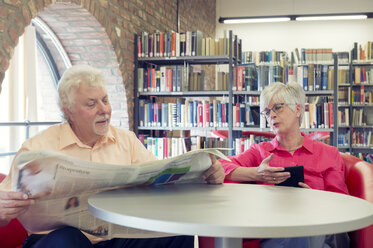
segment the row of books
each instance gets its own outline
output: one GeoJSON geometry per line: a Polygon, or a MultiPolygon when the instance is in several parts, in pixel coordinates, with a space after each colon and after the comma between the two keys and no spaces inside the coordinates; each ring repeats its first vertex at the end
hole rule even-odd
{"type": "MultiPolygon", "coordinates": [[[[162,92],[185,91],[219,90],[220,91],[228,90],[229,80],[229,72],[218,71],[214,86],[212,86],[205,82],[205,72],[201,67],[195,66],[173,65],[175,66],[150,66],[146,68],[138,68],[138,92],[162,92]]],[[[236,67],[233,74],[234,81],[233,88],[234,91],[261,91],[268,85],[274,82],[283,82],[283,70],[281,66],[277,65],[262,65],[256,66],[253,64],[243,64],[236,67]]]]}
{"type": "Polygon", "coordinates": [[[181,91],[200,90],[204,84],[204,71],[202,70],[194,72],[192,67],[187,66],[176,65],[172,66],[150,66],[146,68],[138,68],[138,92],[166,92],[181,91]]]}
{"type": "Polygon", "coordinates": [[[229,55],[229,49],[232,45],[233,52],[233,56],[239,60],[241,60],[242,48],[242,40],[238,39],[237,35],[233,36],[232,44],[229,43],[229,35],[227,31],[224,32],[224,37],[216,39],[209,37],[204,38],[202,31],[196,30],[198,31],[173,32],[175,31],[167,32],[163,32],[157,31],[153,33],[143,32],[137,36],[137,55],[139,58],[146,57],[168,57],[191,56],[206,56],[229,55]]]}
{"type": "Polygon", "coordinates": [[[301,49],[300,53],[298,48],[297,47],[293,53],[292,51],[291,60],[296,64],[304,64],[315,63],[315,64],[332,63],[333,61],[333,52],[331,48],[301,48],[300,51],[301,49]]]}
{"type": "Polygon", "coordinates": [[[248,137],[244,137],[236,138],[234,141],[234,147],[235,155],[237,155],[243,152],[248,149],[249,149],[250,146],[255,143],[260,143],[265,141],[269,141],[271,139],[260,136],[256,136],[252,134],[248,137]]]}
{"type": "Polygon", "coordinates": [[[345,109],[339,109],[337,113],[338,125],[340,127],[348,127],[350,124],[349,109],[347,108],[343,108],[345,109]]]}
{"type": "Polygon", "coordinates": [[[350,89],[347,87],[339,87],[338,90],[337,95],[338,101],[338,105],[341,106],[346,106],[350,104],[351,102],[350,89]]]}
{"type": "Polygon", "coordinates": [[[355,67],[353,71],[353,84],[372,84],[373,86],[373,68],[359,67],[355,67]]]}
{"type": "MultiPolygon", "coordinates": [[[[283,65],[287,64],[291,65],[300,64],[307,64],[311,63],[318,64],[328,64],[333,63],[333,52],[331,48],[301,48],[300,51],[297,47],[295,50],[291,52],[290,57],[286,51],[280,51],[273,49],[269,51],[242,51],[242,63],[254,63],[258,64],[263,63],[277,63],[283,65]]],[[[348,57],[348,52],[340,53],[341,58],[347,54],[348,57]]]]}
{"type": "Polygon", "coordinates": [[[337,143],[338,147],[347,148],[350,146],[350,131],[348,130],[341,130],[338,132],[337,143]]]}
{"type": "Polygon", "coordinates": [[[302,123],[300,127],[306,129],[313,128],[332,128],[333,126],[334,121],[333,112],[334,114],[333,107],[334,102],[327,102],[327,100],[320,100],[319,102],[315,103],[306,103],[305,106],[305,110],[302,123]]]}
{"type": "MultiPolygon", "coordinates": [[[[189,100],[182,98],[177,98],[177,102],[152,102],[147,99],[139,99],[139,119],[140,127],[163,127],[167,128],[178,127],[228,127],[228,102],[224,100],[215,99],[211,101],[207,100],[189,100]]],[[[260,124],[259,107],[254,107],[248,102],[245,103],[235,103],[232,110],[234,126],[239,127],[247,127],[260,124]]]]}
{"type": "Polygon", "coordinates": [[[227,148],[227,140],[222,140],[217,138],[209,137],[196,136],[186,137],[152,137],[148,136],[142,138],[147,149],[153,153],[159,160],[170,158],[183,154],[189,151],[200,149],[209,148],[214,148],[218,147],[223,148],[227,148]]]}
{"type": "MultiPolygon", "coordinates": [[[[349,84],[349,79],[350,71],[347,69],[338,69],[337,82],[338,85],[344,85],[349,84]]],[[[334,69],[330,69],[332,70],[332,73],[327,75],[331,75],[329,76],[332,77],[332,80],[329,81],[333,82],[334,81],[334,69]]],[[[331,87],[332,86],[334,89],[334,84],[332,83],[331,87]]]]}
{"type": "MultiPolygon", "coordinates": [[[[190,100],[183,98],[177,98],[177,102],[152,102],[147,99],[140,99],[139,116],[140,127],[162,127],[166,128],[179,127],[228,127],[228,102],[224,100],[215,99],[211,101],[209,100],[190,100]]],[[[316,103],[306,103],[304,117],[301,128],[309,129],[310,128],[333,128],[333,102],[327,102],[328,100],[321,99],[316,103]]],[[[234,103],[232,107],[233,127],[251,127],[255,126],[266,127],[265,119],[259,115],[259,106],[255,107],[249,102],[245,100],[239,100],[239,102],[234,103]]]]}
{"type": "Polygon", "coordinates": [[[250,63],[254,63],[258,65],[262,63],[266,63],[283,64],[283,63],[287,58],[287,53],[283,51],[279,51],[272,49],[274,50],[268,51],[257,51],[259,52],[251,51],[243,51],[242,54],[242,63],[245,64],[250,63]]]}
{"type": "MultiPolygon", "coordinates": [[[[282,66],[278,65],[269,65],[241,64],[236,67],[233,74],[234,81],[233,86],[233,91],[260,91],[273,82],[295,81],[302,85],[305,91],[324,90],[330,90],[334,88],[334,70],[331,66],[311,64],[298,66],[291,75],[283,75],[291,72],[288,70],[284,70],[282,66]],[[290,78],[287,80],[284,78],[290,78]]],[[[172,66],[150,66],[146,68],[138,68],[138,92],[159,92],[190,91],[217,90],[221,91],[228,90],[229,86],[229,73],[224,71],[218,71],[214,85],[205,82],[205,70],[200,66],[178,65],[172,66]]],[[[338,72],[338,84],[348,84],[348,79],[349,71],[341,68],[338,72]]]]}
{"type": "Polygon", "coordinates": [[[236,67],[234,78],[234,82],[233,89],[235,91],[261,91],[267,86],[272,83],[277,82],[284,82],[284,74],[283,67],[278,65],[270,64],[272,65],[264,64],[257,65],[253,64],[241,64],[236,67]]]}
{"type": "Polygon", "coordinates": [[[373,147],[373,142],[372,131],[357,131],[355,130],[352,134],[352,146],[355,147],[373,147]]]}
{"type": "Polygon", "coordinates": [[[149,33],[144,31],[139,35],[137,37],[137,54],[139,58],[144,57],[159,57],[192,56],[202,56],[202,32],[197,30],[198,31],[187,31],[182,33],[178,33],[173,31],[166,33],[157,31],[153,33],[149,33]]]}
{"type": "MultiPolygon", "coordinates": [[[[373,125],[372,120],[368,117],[368,113],[369,112],[362,108],[357,109],[355,107],[352,111],[352,123],[351,121],[352,126],[367,126],[373,125]]],[[[342,109],[338,110],[338,122],[339,126],[345,127],[350,125],[350,110],[347,108],[342,109]]]]}
{"type": "MultiPolygon", "coordinates": [[[[297,48],[291,52],[290,56],[284,51],[273,50],[267,51],[243,51],[241,57],[242,55],[242,63],[253,63],[258,64],[263,63],[280,63],[282,66],[287,65],[293,66],[294,65],[317,64],[333,64],[333,50],[330,48],[303,48],[299,49],[297,48]]],[[[337,55],[339,64],[346,64],[350,62],[350,59],[357,61],[369,61],[373,60],[373,41],[369,41],[364,44],[359,44],[355,42],[351,51],[351,59],[350,56],[350,51],[334,52],[337,55]]]]}
{"type": "Polygon", "coordinates": [[[347,131],[342,131],[338,133],[338,139],[337,139],[339,148],[340,147],[349,147],[349,146],[351,142],[351,146],[354,148],[372,148],[373,146],[373,140],[372,131],[358,131],[354,130],[352,133],[352,139],[350,143],[350,131],[346,130],[347,131]]]}
{"type": "Polygon", "coordinates": [[[333,82],[334,76],[334,70],[327,65],[313,64],[303,65],[297,67],[296,73],[295,77],[297,82],[302,86],[305,91],[326,90],[332,89],[333,82]]]}
{"type": "Polygon", "coordinates": [[[367,113],[363,108],[359,108],[359,109],[354,108],[352,111],[352,125],[355,126],[363,126],[367,125],[367,113]]]}
{"type": "Polygon", "coordinates": [[[354,44],[353,48],[351,52],[352,59],[355,60],[362,61],[373,60],[373,42],[371,41],[369,41],[364,44],[359,44],[356,42],[354,42],[354,44]]]}
{"type": "Polygon", "coordinates": [[[175,65],[173,66],[152,66],[145,68],[138,68],[138,92],[165,92],[208,91],[214,90],[223,91],[228,91],[229,85],[229,72],[217,71],[217,78],[213,86],[205,81],[205,72],[206,71],[197,66],[189,66],[175,65]]]}
{"type": "MultiPolygon", "coordinates": [[[[305,91],[332,90],[334,87],[334,70],[333,66],[327,65],[316,64],[300,65],[293,69],[289,67],[284,69],[281,65],[269,64],[263,64],[259,65],[251,64],[241,64],[243,65],[238,65],[236,70],[237,74],[233,90],[244,91],[261,91],[268,85],[274,82],[287,82],[292,81],[297,82],[302,86],[305,91]]],[[[349,80],[349,73],[348,69],[338,69],[338,84],[348,84],[349,80]]]]}
{"type": "Polygon", "coordinates": [[[352,91],[351,100],[353,105],[373,105],[373,91],[366,91],[364,85],[362,85],[361,84],[360,89],[352,89],[352,91]]]}
{"type": "MultiPolygon", "coordinates": [[[[327,65],[316,64],[300,65],[293,69],[290,67],[284,69],[281,65],[269,64],[265,65],[265,64],[258,65],[252,64],[243,64],[237,66],[237,78],[233,90],[244,91],[250,91],[263,90],[268,85],[274,82],[287,82],[292,81],[297,82],[302,86],[305,91],[332,90],[334,87],[334,70],[333,66],[327,65]]],[[[337,84],[349,84],[349,69],[338,69],[338,80],[337,84]]]]}
{"type": "Polygon", "coordinates": [[[190,139],[181,138],[173,137],[165,137],[161,138],[155,137],[147,137],[146,140],[145,145],[146,143],[146,148],[154,154],[154,156],[161,160],[161,159],[165,159],[177,156],[185,153],[191,150],[191,148],[189,144],[187,145],[188,141],[190,141],[190,139]]]}
{"type": "MultiPolygon", "coordinates": [[[[363,108],[353,108],[352,111],[352,120],[351,124],[354,126],[364,126],[369,125],[367,126],[373,125],[373,119],[371,115],[369,108],[368,110],[363,108]]],[[[341,126],[349,126],[350,124],[350,109],[348,108],[343,108],[338,110],[338,115],[337,113],[338,119],[338,125],[341,126]]]]}

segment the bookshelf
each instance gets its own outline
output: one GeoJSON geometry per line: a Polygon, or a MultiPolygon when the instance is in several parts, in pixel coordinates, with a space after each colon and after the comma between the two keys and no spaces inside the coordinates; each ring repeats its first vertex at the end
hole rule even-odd
{"type": "MultiPolygon", "coordinates": [[[[345,146],[342,148],[353,154],[372,153],[373,151],[373,140],[372,136],[373,128],[373,60],[369,59],[362,60],[358,60],[358,56],[351,55],[355,59],[351,61],[349,71],[349,84],[345,86],[348,90],[348,97],[346,105],[340,105],[340,108],[345,109],[346,115],[349,114],[348,126],[347,124],[342,128],[346,130],[345,146]]],[[[353,50],[352,54],[357,53],[353,50]]]]}
{"type": "MultiPolygon", "coordinates": [[[[179,131],[188,135],[190,131],[210,132],[214,130],[226,130],[229,132],[227,146],[229,148],[233,148],[233,125],[232,121],[233,77],[233,69],[237,64],[237,60],[234,54],[238,55],[238,48],[237,37],[233,37],[232,31],[229,31],[227,39],[228,42],[223,55],[201,56],[178,56],[150,57],[143,56],[139,57],[140,51],[138,47],[139,41],[135,45],[135,75],[134,94],[135,98],[134,105],[134,131],[138,137],[143,133],[149,134],[150,137],[164,131],[179,131]],[[209,90],[202,90],[197,87],[192,89],[192,75],[189,70],[193,65],[228,65],[225,89],[209,90]],[[181,85],[174,88],[164,88],[153,90],[144,90],[141,86],[145,79],[140,78],[144,70],[150,70],[146,68],[157,68],[165,73],[169,70],[174,70],[169,75],[180,75],[181,85]],[[204,117],[202,123],[198,120],[193,120],[198,117],[197,114],[200,109],[199,103],[203,104],[202,109],[209,104],[207,109],[210,109],[214,98],[223,98],[225,108],[224,122],[214,122],[210,119],[206,124],[205,112],[202,113],[204,117]],[[168,117],[159,123],[144,123],[142,117],[147,115],[142,112],[144,104],[157,106],[159,98],[161,106],[172,110],[167,112],[168,117]],[[190,115],[181,115],[179,113],[174,117],[175,111],[172,109],[176,108],[179,112],[182,105],[190,111],[195,111],[190,115]],[[173,103],[162,102],[162,99],[171,99],[177,103],[173,103]],[[188,101],[188,98],[201,100],[188,101]],[[183,82],[188,84],[184,86],[183,82]],[[183,78],[187,78],[185,82],[183,78]],[[189,104],[195,104],[195,106],[189,104]]],[[[136,35],[135,39],[136,41],[140,38],[136,35]]],[[[196,76],[201,76],[197,72],[196,76]]],[[[166,112],[162,115],[166,117],[166,112]]],[[[230,150],[229,155],[233,154],[230,150]]],[[[214,106],[218,106],[217,102],[214,106]]]]}
{"type": "MultiPolygon", "coordinates": [[[[337,99],[338,90],[337,85],[340,75],[338,75],[339,66],[337,54],[330,54],[333,60],[323,61],[307,61],[302,59],[299,64],[291,63],[287,60],[281,61],[279,54],[283,52],[273,51],[265,52],[266,56],[261,55],[265,53],[260,52],[258,57],[254,52],[244,52],[243,59],[246,63],[243,66],[254,65],[257,69],[258,65],[262,67],[261,71],[256,69],[258,75],[267,66],[267,77],[257,78],[257,81],[263,80],[265,78],[265,82],[256,82],[255,90],[251,91],[239,90],[241,88],[245,89],[245,83],[242,87],[238,86],[239,79],[237,82],[237,86],[233,88],[238,90],[233,92],[234,97],[242,95],[249,96],[255,96],[259,98],[261,89],[273,82],[280,81],[282,82],[295,81],[302,85],[309,102],[306,107],[312,105],[314,110],[318,108],[316,112],[321,114],[321,119],[319,114],[314,118],[315,122],[313,127],[311,119],[303,120],[303,124],[308,123],[310,124],[301,127],[301,131],[306,133],[321,132],[324,134],[330,133],[330,145],[337,145],[338,131],[338,123],[334,121],[331,125],[327,119],[337,120],[337,104],[334,104],[334,100],[337,99]],[[277,69],[270,69],[281,65],[283,72],[283,76],[276,76],[277,69]],[[276,57],[276,61],[270,61],[266,59],[272,57],[276,57]],[[321,72],[322,67],[327,69],[323,74],[321,72]],[[324,87],[322,87],[321,81],[324,81],[324,87]],[[326,118],[324,112],[327,108],[326,118]],[[319,88],[315,86],[318,82],[319,88]],[[324,79],[320,76],[324,75],[324,79]],[[270,54],[277,54],[274,56],[270,54]],[[306,74],[303,75],[304,70],[306,74]],[[315,68],[310,70],[309,68],[315,68]],[[295,73],[290,73],[290,71],[295,73]],[[315,104],[315,99],[317,100],[315,104]]],[[[235,125],[233,129],[237,134],[235,138],[240,138],[240,132],[270,132],[270,129],[266,127],[266,121],[264,118],[259,120],[261,122],[251,126],[239,127],[235,125]]],[[[257,107],[259,113],[259,101],[257,107]]],[[[242,65],[237,65],[238,68],[242,65]]],[[[236,73],[238,78],[239,73],[236,73]]]]}
{"type": "MultiPolygon", "coordinates": [[[[240,59],[236,59],[238,52],[237,48],[234,44],[233,31],[229,31],[228,39],[229,43],[227,55],[199,56],[149,57],[143,56],[139,57],[140,51],[135,43],[135,81],[134,90],[135,100],[134,105],[135,115],[134,130],[137,135],[147,134],[151,137],[157,137],[161,132],[180,131],[186,136],[195,131],[202,131],[208,133],[224,132],[227,140],[226,147],[236,149],[235,141],[242,139],[244,133],[253,132],[271,132],[266,126],[266,121],[259,115],[259,99],[261,91],[266,85],[276,81],[287,82],[284,75],[289,68],[280,60],[282,52],[277,53],[275,57],[279,60],[274,63],[260,63],[248,62],[242,63],[240,59]],[[162,66],[167,68],[175,66],[186,68],[194,65],[228,65],[228,83],[227,88],[211,90],[191,89],[182,85],[178,88],[166,90],[161,86],[154,90],[145,90],[140,86],[144,81],[142,77],[144,68],[159,68],[162,74],[162,66]],[[169,98],[176,99],[176,104],[181,101],[185,106],[188,98],[207,99],[222,99],[226,107],[226,112],[222,111],[226,122],[218,123],[212,122],[210,117],[210,123],[204,124],[188,123],[191,119],[197,116],[196,112],[189,117],[185,116],[183,120],[172,120],[149,123],[143,117],[143,105],[157,103],[158,99],[166,99],[169,98]],[[250,119],[253,114],[256,118],[250,119]],[[189,118],[186,123],[184,121],[189,118]]],[[[327,72],[329,79],[328,85],[324,87],[321,84],[317,87],[306,89],[306,97],[311,98],[331,98],[335,103],[338,98],[338,89],[337,82],[341,76],[338,72],[338,59],[337,54],[333,52],[331,60],[319,62],[306,60],[294,65],[291,71],[315,66],[315,72],[311,71],[315,76],[317,67],[320,78],[322,68],[333,68],[327,72]]],[[[331,104],[328,112],[333,112],[329,118],[333,118],[334,124],[329,126],[318,123],[314,126],[302,127],[301,131],[308,133],[324,131],[330,134],[330,144],[337,146],[339,131],[337,119],[339,104],[331,104]]],[[[219,72],[215,72],[216,80],[220,77],[219,72]]],[[[228,155],[233,155],[236,150],[231,150],[228,155]]],[[[161,101],[161,109],[167,108],[161,101]]],[[[214,100],[205,100],[211,105],[214,100]]],[[[168,104],[168,109],[176,107],[168,104]]],[[[252,137],[247,138],[252,142],[252,137]]],[[[185,75],[182,71],[180,75],[185,75]]]]}

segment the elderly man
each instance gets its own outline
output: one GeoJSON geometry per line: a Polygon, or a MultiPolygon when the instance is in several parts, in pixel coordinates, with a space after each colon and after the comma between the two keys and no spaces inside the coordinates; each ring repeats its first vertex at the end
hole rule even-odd
{"type": "MultiPolygon", "coordinates": [[[[100,71],[87,65],[77,65],[68,69],[60,80],[58,88],[60,107],[67,122],[52,126],[26,141],[16,155],[25,151],[42,149],[56,151],[71,156],[90,161],[124,165],[156,160],[155,156],[142,145],[133,132],[117,128],[110,125],[111,107],[105,87],[106,81],[100,71]]],[[[131,247],[193,247],[193,237],[185,236],[180,236],[164,238],[144,239],[121,239],[103,240],[83,233],[74,227],[65,227],[43,235],[30,234],[23,247],[118,247],[126,248],[131,247]]],[[[27,195],[21,192],[9,192],[13,168],[12,168],[9,175],[0,186],[0,226],[4,226],[12,219],[26,211],[28,206],[34,204],[35,199],[29,199],[27,195]]],[[[222,183],[224,178],[224,172],[220,163],[212,156],[212,166],[205,172],[204,177],[208,183],[222,183]]]]}

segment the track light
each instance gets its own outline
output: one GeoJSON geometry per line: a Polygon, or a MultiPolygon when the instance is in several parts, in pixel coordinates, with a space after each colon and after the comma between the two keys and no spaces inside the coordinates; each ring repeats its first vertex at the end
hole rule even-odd
{"type": "Polygon", "coordinates": [[[288,17],[269,17],[267,18],[249,18],[237,19],[233,19],[225,20],[224,23],[227,24],[231,24],[248,23],[259,23],[276,22],[284,22],[292,20],[288,17]]]}
{"type": "Polygon", "coordinates": [[[302,16],[296,17],[296,21],[314,21],[331,20],[357,20],[366,19],[369,17],[365,14],[363,14],[357,15],[359,14],[355,14],[353,15],[329,15],[311,16],[302,16]]]}
{"type": "Polygon", "coordinates": [[[303,15],[294,15],[260,16],[236,17],[219,17],[219,23],[229,24],[250,23],[256,23],[275,22],[298,21],[314,21],[337,20],[361,20],[369,18],[373,18],[373,12],[366,13],[349,13],[327,14],[303,15]]]}

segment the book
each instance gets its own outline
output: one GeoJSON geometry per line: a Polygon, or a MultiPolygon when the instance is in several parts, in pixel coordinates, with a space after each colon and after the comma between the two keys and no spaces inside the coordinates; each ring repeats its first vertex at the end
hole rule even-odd
{"type": "Polygon", "coordinates": [[[201,31],[199,30],[196,31],[195,50],[196,50],[195,53],[196,56],[202,56],[202,46],[203,48],[202,41],[203,35],[201,31]]]}

